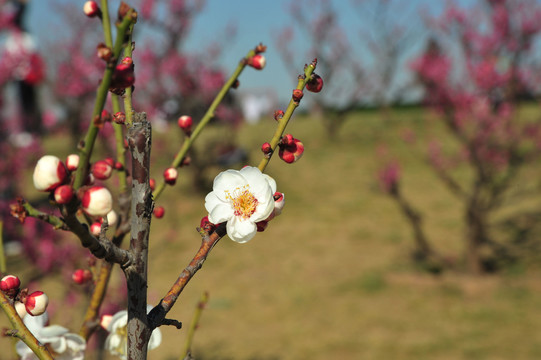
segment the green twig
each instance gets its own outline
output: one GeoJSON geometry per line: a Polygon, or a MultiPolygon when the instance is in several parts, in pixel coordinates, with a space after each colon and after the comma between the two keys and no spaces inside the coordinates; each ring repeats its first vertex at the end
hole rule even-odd
{"type": "MultiPolygon", "coordinates": [[[[291,118],[295,109],[299,106],[299,102],[292,98],[289,103],[287,108],[282,118],[278,122],[278,126],[270,143],[272,149],[269,154],[263,157],[258,166],[259,170],[263,173],[276,149],[291,118]]],[[[300,75],[298,79],[298,84],[296,89],[300,90],[304,90],[306,84],[309,80],[316,66],[316,62],[315,59],[312,63],[306,66],[304,71],[304,75],[300,75]]]]}
{"type": "Polygon", "coordinates": [[[187,337],[184,348],[183,354],[180,359],[185,359],[191,352],[192,345],[195,332],[198,327],[201,316],[204,308],[208,301],[209,297],[208,292],[204,292],[201,297],[198,303],[193,317],[189,327],[187,337]]]}
{"type": "Polygon", "coordinates": [[[24,324],[14,308],[12,300],[7,297],[1,290],[0,293],[0,306],[8,318],[13,328],[13,330],[9,332],[11,336],[13,336],[24,342],[34,353],[40,360],[53,360],[53,358],[45,346],[40,343],[28,329],[24,324]]]}
{"type": "MultiPolygon", "coordinates": [[[[171,167],[178,168],[193,143],[204,128],[214,116],[217,108],[229,90],[235,83],[245,67],[247,63],[247,59],[255,55],[255,50],[250,50],[245,57],[241,60],[233,73],[223,86],[219,92],[203,117],[194,130],[189,138],[187,138],[171,164],[171,167]]],[[[165,188],[165,183],[162,178],[162,182],[158,185],[153,193],[154,200],[157,200],[165,188]]]]}
{"type": "Polygon", "coordinates": [[[125,40],[125,36],[130,26],[134,21],[132,14],[133,10],[130,9],[120,24],[117,25],[117,34],[113,50],[113,57],[106,67],[103,78],[97,91],[97,95],[92,116],[87,133],[85,138],[84,143],[79,152],[80,160],[79,166],[76,173],[74,184],[74,188],[77,189],[81,187],[85,179],[90,158],[99,129],[94,123],[95,119],[100,117],[108,94],[114,70],[125,40]]]}

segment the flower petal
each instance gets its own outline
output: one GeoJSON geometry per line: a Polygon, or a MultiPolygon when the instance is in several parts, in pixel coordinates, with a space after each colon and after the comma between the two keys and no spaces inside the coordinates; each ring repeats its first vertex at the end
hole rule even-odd
{"type": "Polygon", "coordinates": [[[261,197],[267,197],[267,193],[271,192],[269,183],[266,178],[257,167],[251,167],[247,166],[240,170],[240,174],[244,177],[249,185],[250,191],[259,201],[261,197]]]}
{"type": "Polygon", "coordinates": [[[239,243],[243,243],[247,242],[253,238],[257,232],[257,226],[252,221],[248,220],[241,220],[237,217],[233,217],[228,221],[226,226],[227,234],[232,240],[239,243]]]}
{"type": "Polygon", "coordinates": [[[162,335],[160,329],[156,328],[157,329],[154,329],[149,340],[148,347],[149,350],[151,350],[157,347],[161,344],[162,340],[162,335]]]}
{"type": "Polygon", "coordinates": [[[268,218],[274,209],[274,200],[271,196],[272,201],[268,200],[264,202],[259,203],[256,209],[256,210],[251,216],[249,220],[253,222],[256,222],[264,220],[268,218]]]}
{"type": "Polygon", "coordinates": [[[216,224],[226,221],[233,216],[233,210],[229,202],[225,202],[221,200],[216,196],[215,192],[211,192],[206,196],[205,201],[205,207],[209,214],[209,221],[216,224]]]}
{"type": "Polygon", "coordinates": [[[269,184],[269,186],[271,187],[271,191],[273,195],[275,193],[277,189],[277,185],[275,180],[270,176],[266,174],[263,174],[263,175],[266,179],[269,184]]]}
{"type": "Polygon", "coordinates": [[[227,201],[227,195],[233,192],[237,188],[243,188],[247,183],[246,179],[241,175],[239,171],[229,169],[225,171],[218,174],[214,180],[213,186],[213,190],[216,196],[222,201],[227,201]]]}

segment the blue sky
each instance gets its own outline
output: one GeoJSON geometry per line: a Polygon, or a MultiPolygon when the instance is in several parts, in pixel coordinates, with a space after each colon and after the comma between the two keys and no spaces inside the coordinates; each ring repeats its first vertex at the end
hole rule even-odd
{"type": "MultiPolygon", "coordinates": [[[[279,98],[284,102],[290,95],[291,90],[295,85],[297,80],[288,75],[292,72],[288,67],[293,68],[298,72],[302,71],[303,64],[313,60],[303,44],[301,33],[296,34],[296,44],[300,50],[294,64],[284,64],[277,51],[275,44],[275,34],[283,27],[291,24],[292,18],[286,9],[291,0],[262,0],[258,1],[236,0],[207,0],[206,6],[200,15],[195,19],[190,37],[186,43],[187,49],[199,50],[202,44],[207,44],[217,37],[229,23],[234,23],[237,28],[237,35],[226,48],[220,63],[228,73],[233,70],[241,57],[250,49],[260,42],[268,46],[267,56],[267,65],[264,71],[259,72],[249,69],[241,77],[241,86],[244,91],[254,88],[270,88],[277,93],[279,98]]],[[[56,35],[47,29],[58,28],[58,20],[50,10],[51,0],[32,0],[29,17],[30,30],[38,39],[56,35]]],[[[332,3],[338,14],[341,26],[348,35],[351,42],[355,41],[361,27],[358,15],[353,10],[350,0],[333,0],[332,3]]],[[[439,12],[444,5],[444,0],[411,0],[401,2],[407,4],[409,12],[415,14],[418,8],[423,7],[433,13],[439,12]]],[[[76,3],[82,7],[84,0],[53,0],[58,3],[76,3]]],[[[117,6],[118,1],[110,1],[112,8],[117,6]]],[[[318,0],[310,0],[303,3],[311,5],[318,0]]],[[[472,0],[454,0],[466,4],[472,0]]],[[[363,49],[357,49],[359,56],[363,56],[363,49]]],[[[403,14],[396,14],[398,19],[403,14]]],[[[85,17],[81,21],[88,21],[85,17]]],[[[310,9],[306,6],[309,14],[310,9]]]]}

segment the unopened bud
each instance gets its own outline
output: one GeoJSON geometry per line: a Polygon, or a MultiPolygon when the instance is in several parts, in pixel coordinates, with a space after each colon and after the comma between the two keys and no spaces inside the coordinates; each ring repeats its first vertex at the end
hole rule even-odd
{"type": "Polygon", "coordinates": [[[280,143],[279,157],[287,163],[293,163],[299,160],[302,156],[304,152],[304,147],[303,143],[299,140],[294,138],[289,134],[283,137],[281,145],[280,143]]]}
{"type": "Polygon", "coordinates": [[[264,155],[266,156],[271,154],[272,152],[272,148],[270,143],[266,142],[262,144],[261,149],[264,155]]]}
{"type": "Polygon", "coordinates": [[[112,202],[113,204],[112,196],[108,189],[102,186],[95,186],[86,190],[83,195],[81,199],[81,204],[84,211],[88,214],[92,216],[104,216],[112,210],[112,202]]]}
{"type": "Polygon", "coordinates": [[[104,109],[101,113],[101,118],[102,122],[111,122],[112,118],[112,116],[108,111],[104,109]]]}
{"type": "Polygon", "coordinates": [[[96,237],[100,235],[101,231],[102,222],[96,221],[90,225],[90,233],[96,237]]]}
{"type": "Polygon", "coordinates": [[[312,92],[317,93],[321,91],[323,87],[323,79],[318,75],[314,73],[312,75],[306,84],[306,89],[312,92]]]}
{"type": "Polygon", "coordinates": [[[261,43],[257,45],[254,50],[256,54],[258,54],[266,51],[267,47],[268,46],[266,46],[261,43]]]}
{"type": "Polygon", "coordinates": [[[200,228],[207,233],[209,233],[209,234],[215,230],[216,226],[216,225],[210,222],[208,218],[208,216],[206,216],[202,218],[200,222],[200,228]]]}
{"type": "Polygon", "coordinates": [[[37,316],[42,314],[46,311],[48,304],[49,300],[46,294],[41,291],[35,291],[27,296],[24,303],[25,305],[25,309],[27,313],[33,316],[37,316]]]}
{"type": "Polygon", "coordinates": [[[113,54],[112,50],[104,44],[103,43],[99,43],[97,47],[97,56],[101,59],[107,62],[110,60],[113,54]]]}
{"type": "Polygon", "coordinates": [[[283,117],[284,115],[284,111],[280,110],[276,110],[274,113],[274,118],[276,121],[280,121],[283,117]]]}
{"type": "Polygon", "coordinates": [[[67,156],[66,161],[66,166],[69,171],[74,171],[78,168],[79,160],[79,155],[75,154],[71,154],[67,156]]]}
{"type": "Polygon", "coordinates": [[[131,87],[135,82],[135,78],[133,62],[131,58],[126,57],[117,65],[113,74],[111,82],[110,88],[114,89],[119,88],[124,88],[131,87]]]}
{"type": "Polygon", "coordinates": [[[164,172],[164,182],[170,185],[174,185],[178,176],[178,171],[174,168],[173,167],[166,169],[164,172]]]}
{"type": "Polygon", "coordinates": [[[264,56],[259,54],[256,54],[248,59],[248,65],[258,70],[262,70],[265,66],[266,64],[266,60],[264,56]]]}
{"type": "Polygon", "coordinates": [[[274,212],[275,216],[276,216],[280,215],[285,205],[285,196],[284,194],[279,192],[275,192],[274,197],[274,204],[275,202],[274,212]]]}
{"type": "Polygon", "coordinates": [[[183,130],[185,134],[189,136],[191,133],[192,122],[192,118],[191,116],[183,115],[184,116],[180,116],[178,120],[178,126],[183,130]]]}
{"type": "Polygon", "coordinates": [[[67,172],[65,167],[58,157],[50,155],[46,155],[39,159],[34,170],[33,177],[34,186],[39,191],[51,191],[63,183],[64,183],[67,178],[67,172]]]}
{"type": "Polygon", "coordinates": [[[163,206],[157,206],[159,207],[155,207],[153,213],[156,218],[162,218],[164,216],[165,210],[163,206]]]}
{"type": "Polygon", "coordinates": [[[257,228],[257,232],[262,232],[266,229],[268,225],[268,221],[264,220],[256,223],[257,228]]]}
{"type": "Polygon", "coordinates": [[[124,124],[126,119],[125,113],[123,112],[118,112],[113,115],[113,121],[118,124],[124,124]]]}
{"type": "Polygon", "coordinates": [[[107,220],[109,226],[113,226],[117,224],[118,220],[118,216],[116,212],[113,210],[109,211],[106,216],[107,220]]]}
{"type": "Polygon", "coordinates": [[[151,190],[153,191],[155,190],[155,186],[156,184],[155,179],[151,178],[149,180],[149,185],[151,190]]]}
{"type": "Polygon", "coordinates": [[[93,164],[91,171],[95,178],[96,178],[100,180],[106,180],[111,176],[113,168],[109,162],[105,160],[99,160],[93,164]]]}
{"type": "Polygon", "coordinates": [[[73,197],[74,193],[74,191],[71,185],[62,185],[58,187],[57,187],[54,192],[54,196],[56,203],[61,204],[66,204],[70,202],[73,197]]]}
{"type": "Polygon", "coordinates": [[[77,284],[81,285],[86,283],[92,280],[93,277],[91,272],[87,269],[76,269],[72,275],[72,280],[77,284]]]}
{"type": "Polygon", "coordinates": [[[83,7],[83,11],[85,15],[92,18],[92,17],[101,16],[101,10],[98,5],[95,1],[86,1],[83,7]]]}
{"type": "Polygon", "coordinates": [[[14,307],[19,317],[22,319],[27,315],[26,309],[24,304],[18,301],[17,300],[14,304],[14,307]]]}
{"type": "Polygon", "coordinates": [[[113,317],[112,315],[102,315],[100,319],[100,326],[104,329],[108,331],[110,330],[109,327],[113,317]]]}
{"type": "Polygon", "coordinates": [[[3,292],[8,293],[12,293],[17,292],[15,291],[19,289],[21,283],[19,278],[17,276],[13,275],[5,275],[0,281],[0,290],[3,292]]]}
{"type": "Polygon", "coordinates": [[[299,89],[295,89],[293,90],[292,99],[296,102],[300,102],[303,96],[303,91],[299,89]]]}

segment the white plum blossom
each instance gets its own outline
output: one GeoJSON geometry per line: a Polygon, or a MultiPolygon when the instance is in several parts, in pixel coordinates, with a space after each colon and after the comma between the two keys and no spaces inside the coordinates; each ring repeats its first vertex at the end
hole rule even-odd
{"type": "Polygon", "coordinates": [[[275,206],[273,196],[276,191],[276,182],[269,176],[261,172],[258,168],[247,166],[238,171],[230,170],[223,171],[214,179],[213,190],[205,197],[205,208],[209,213],[208,218],[211,223],[218,224],[227,221],[227,235],[235,242],[244,243],[252,239],[257,231],[257,222],[267,219],[273,211],[275,206]]]}
{"type": "MultiPolygon", "coordinates": [[[[121,359],[127,359],[127,332],[128,314],[126,310],[122,310],[113,315],[109,322],[108,320],[107,329],[109,334],[105,342],[105,347],[112,355],[116,355],[121,359]]],[[[152,350],[160,345],[162,340],[162,335],[160,329],[156,328],[153,331],[150,337],[148,345],[148,350],[152,350]]],[[[147,313],[151,311],[153,306],[147,305],[147,313]]]]}
{"type": "MultiPolygon", "coordinates": [[[[86,347],[86,342],[82,337],[74,333],[70,333],[68,329],[58,325],[54,325],[46,326],[49,320],[47,311],[41,315],[37,316],[25,316],[23,320],[25,325],[41,344],[45,344],[53,356],[57,360],[83,360],[86,347]]],[[[22,360],[33,360],[38,358],[27,345],[20,341],[16,344],[16,351],[22,360]]]]}

